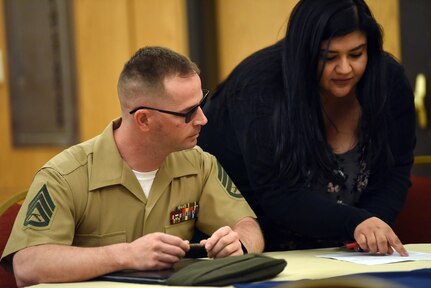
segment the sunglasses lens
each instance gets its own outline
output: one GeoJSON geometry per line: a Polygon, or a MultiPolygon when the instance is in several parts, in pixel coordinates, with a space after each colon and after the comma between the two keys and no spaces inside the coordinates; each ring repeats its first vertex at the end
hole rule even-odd
{"type": "Polygon", "coordinates": [[[197,106],[195,107],[188,112],[187,113],[186,117],[185,118],[185,123],[189,123],[196,113],[196,112],[199,107],[200,106],[197,106]]]}
{"type": "Polygon", "coordinates": [[[202,108],[203,108],[206,102],[209,91],[207,90],[203,90],[203,98],[201,102],[197,106],[193,108],[188,112],[187,113],[185,119],[185,123],[189,123],[196,113],[199,107],[202,108]]]}

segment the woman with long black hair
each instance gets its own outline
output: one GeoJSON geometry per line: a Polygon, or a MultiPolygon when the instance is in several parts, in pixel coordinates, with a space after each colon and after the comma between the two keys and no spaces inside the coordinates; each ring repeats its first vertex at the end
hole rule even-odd
{"type": "Polygon", "coordinates": [[[245,59],[218,88],[204,109],[210,123],[202,129],[198,143],[202,148],[216,156],[256,213],[265,235],[267,251],[324,247],[339,245],[355,240],[363,250],[390,255],[394,249],[403,256],[407,253],[391,226],[402,207],[410,184],[409,178],[415,144],[415,118],[412,90],[400,64],[382,48],[382,31],[364,0],[301,0],[295,7],[290,18],[285,38],[273,45],[257,52],[245,59]]]}

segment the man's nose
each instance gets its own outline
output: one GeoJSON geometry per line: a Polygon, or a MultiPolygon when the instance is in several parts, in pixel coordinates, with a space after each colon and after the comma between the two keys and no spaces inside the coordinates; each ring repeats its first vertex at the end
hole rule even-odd
{"type": "Polygon", "coordinates": [[[207,124],[208,120],[203,111],[201,107],[199,107],[196,113],[195,121],[194,122],[195,125],[199,125],[203,126],[207,124]]]}

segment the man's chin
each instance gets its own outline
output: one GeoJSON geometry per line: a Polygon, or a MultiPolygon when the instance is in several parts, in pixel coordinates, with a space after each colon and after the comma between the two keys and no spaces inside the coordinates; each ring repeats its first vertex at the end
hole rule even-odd
{"type": "Polygon", "coordinates": [[[197,144],[197,138],[195,139],[191,141],[190,141],[185,145],[184,146],[182,150],[185,150],[194,148],[197,144]]]}

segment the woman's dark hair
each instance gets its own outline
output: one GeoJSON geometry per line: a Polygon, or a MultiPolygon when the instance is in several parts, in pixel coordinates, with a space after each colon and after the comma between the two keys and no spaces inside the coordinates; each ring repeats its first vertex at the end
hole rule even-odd
{"type": "Polygon", "coordinates": [[[381,155],[381,151],[387,151],[387,129],[385,123],[385,113],[386,92],[384,88],[385,72],[383,61],[384,54],[382,46],[382,31],[364,0],[302,0],[297,4],[292,12],[288,25],[286,36],[283,40],[282,68],[284,85],[284,95],[274,117],[274,125],[277,141],[275,157],[279,162],[279,173],[297,179],[307,176],[312,179],[317,176],[317,171],[323,172],[324,176],[331,177],[334,169],[334,157],[327,142],[319,93],[319,82],[321,71],[317,71],[318,63],[321,56],[321,43],[326,40],[329,42],[335,37],[343,36],[355,31],[360,31],[366,34],[367,40],[368,63],[365,72],[357,87],[357,95],[362,108],[360,145],[367,145],[367,151],[372,157],[371,163],[377,162],[376,157],[381,155]]]}

